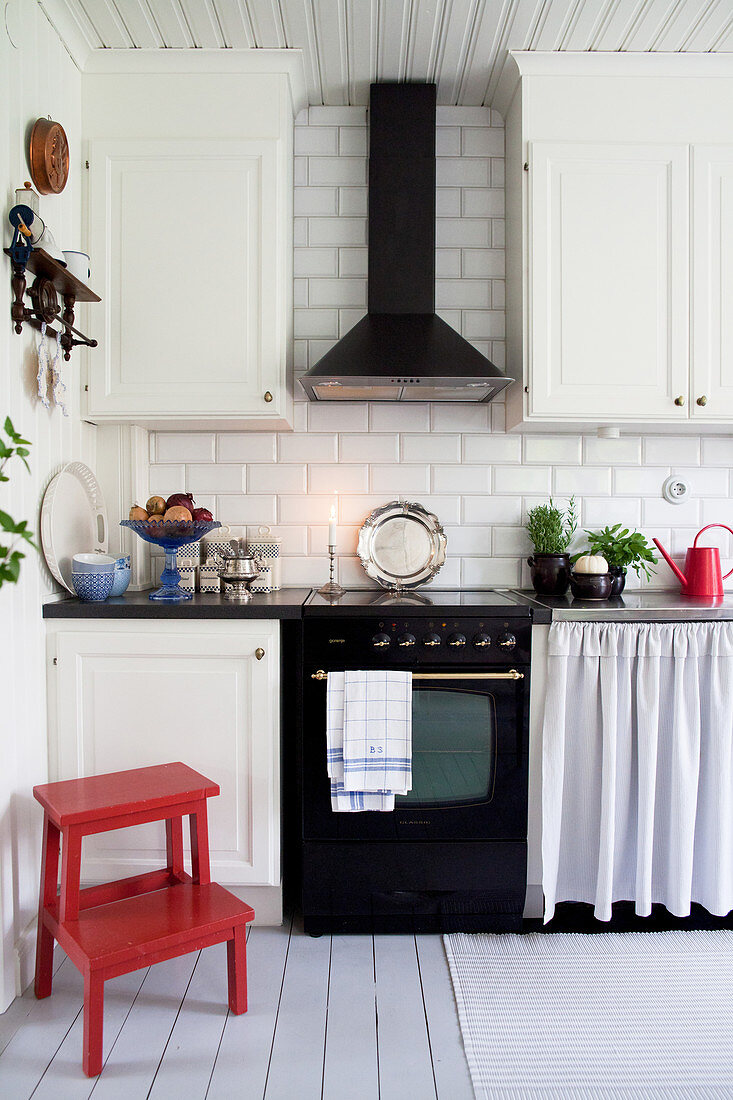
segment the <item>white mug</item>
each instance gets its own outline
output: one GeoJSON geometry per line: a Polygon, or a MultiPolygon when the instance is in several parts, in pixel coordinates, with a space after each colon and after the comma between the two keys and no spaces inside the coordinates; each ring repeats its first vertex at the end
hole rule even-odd
{"type": "Polygon", "coordinates": [[[82,282],[86,283],[90,275],[90,256],[84,252],[63,250],[63,256],[66,262],[67,270],[75,277],[82,282]]]}

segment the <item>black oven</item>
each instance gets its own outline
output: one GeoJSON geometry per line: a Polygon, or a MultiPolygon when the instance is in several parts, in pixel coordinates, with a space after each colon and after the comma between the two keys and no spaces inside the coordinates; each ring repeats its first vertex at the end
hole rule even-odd
{"type": "Polygon", "coordinates": [[[304,631],[304,690],[301,758],[301,804],[303,905],[306,930],[482,930],[520,927],[526,879],[529,675],[531,625],[528,617],[397,617],[306,620],[304,631]],[[326,688],[328,672],[388,667],[412,671],[412,735],[413,783],[409,794],[396,797],[394,812],[334,813],[326,769],[326,688]]]}

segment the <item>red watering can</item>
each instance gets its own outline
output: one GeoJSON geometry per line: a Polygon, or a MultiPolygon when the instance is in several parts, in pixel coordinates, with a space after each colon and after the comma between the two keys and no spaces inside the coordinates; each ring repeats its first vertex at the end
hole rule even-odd
{"type": "Polygon", "coordinates": [[[698,531],[692,547],[687,549],[684,574],[679,569],[656,538],[652,539],[681,583],[682,595],[693,597],[723,597],[722,581],[733,573],[733,568],[725,576],[721,575],[720,555],[717,547],[697,547],[697,541],[703,532],[713,527],[721,527],[733,534],[731,528],[721,524],[711,524],[698,531]]]}

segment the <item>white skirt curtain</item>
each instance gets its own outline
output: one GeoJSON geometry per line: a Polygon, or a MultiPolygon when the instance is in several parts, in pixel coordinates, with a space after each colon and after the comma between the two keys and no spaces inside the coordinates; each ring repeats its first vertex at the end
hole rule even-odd
{"type": "Polygon", "coordinates": [[[610,920],[613,900],[634,900],[638,915],[649,915],[653,903],[663,903],[674,916],[689,915],[691,902],[698,902],[714,915],[726,915],[733,907],[733,623],[617,624],[562,622],[550,626],[548,680],[543,729],[543,882],[546,922],[552,918],[556,902],[574,900],[593,904],[596,918],[610,920]]]}

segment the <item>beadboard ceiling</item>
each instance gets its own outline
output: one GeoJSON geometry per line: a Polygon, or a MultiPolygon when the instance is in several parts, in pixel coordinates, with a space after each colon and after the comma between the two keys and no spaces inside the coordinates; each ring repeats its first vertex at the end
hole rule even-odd
{"type": "Polygon", "coordinates": [[[733,5],[730,0],[39,0],[70,49],[135,48],[296,48],[303,51],[310,105],[367,104],[369,83],[376,80],[427,80],[437,82],[439,103],[446,105],[491,105],[509,49],[538,51],[683,52],[733,52],[733,5]]]}

